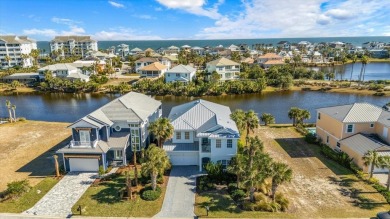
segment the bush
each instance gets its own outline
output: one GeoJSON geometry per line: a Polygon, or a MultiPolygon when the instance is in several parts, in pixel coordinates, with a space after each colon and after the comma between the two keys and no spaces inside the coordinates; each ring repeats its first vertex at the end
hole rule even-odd
{"type": "Polygon", "coordinates": [[[313,144],[317,143],[317,139],[316,134],[312,133],[307,133],[305,136],[305,141],[308,143],[313,144]]]}
{"type": "Polygon", "coordinates": [[[156,189],[154,192],[151,187],[148,187],[144,189],[141,195],[141,198],[147,201],[152,201],[156,200],[160,197],[162,192],[161,193],[161,189],[160,187],[156,187],[156,189]]]}
{"type": "Polygon", "coordinates": [[[200,176],[202,177],[198,177],[198,180],[197,187],[199,191],[207,191],[212,190],[216,188],[214,184],[214,182],[213,184],[208,176],[200,176]]]}
{"type": "Polygon", "coordinates": [[[26,121],[26,118],[24,117],[20,117],[16,120],[21,121],[26,121]]]}
{"type": "Polygon", "coordinates": [[[98,172],[99,176],[101,176],[105,174],[105,171],[102,165],[100,165],[99,168],[98,172]]]}
{"type": "Polygon", "coordinates": [[[28,180],[23,180],[19,181],[14,181],[10,183],[7,184],[6,195],[10,197],[11,198],[19,197],[20,196],[24,193],[28,192],[31,188],[31,187],[28,180]]]}
{"type": "Polygon", "coordinates": [[[229,183],[227,189],[228,189],[228,193],[230,194],[234,191],[238,189],[237,184],[238,183],[229,183]]]}
{"type": "Polygon", "coordinates": [[[254,194],[254,198],[256,202],[265,201],[268,199],[266,195],[262,193],[257,192],[254,194]]]}
{"type": "Polygon", "coordinates": [[[208,175],[208,176],[212,182],[217,182],[221,183],[224,179],[224,174],[223,167],[221,163],[214,163],[210,162],[205,165],[205,169],[208,175]]]}
{"type": "Polygon", "coordinates": [[[281,212],[282,211],[286,211],[288,208],[289,204],[289,200],[282,195],[281,193],[277,193],[275,197],[275,202],[277,202],[279,204],[281,212]]]}
{"type": "Polygon", "coordinates": [[[236,202],[240,202],[243,201],[243,200],[246,196],[245,192],[242,190],[240,189],[236,189],[238,190],[233,191],[231,195],[232,199],[236,201],[236,202]]]}
{"type": "Polygon", "coordinates": [[[256,204],[251,202],[248,200],[249,201],[245,201],[242,206],[243,210],[250,211],[255,211],[256,209],[256,204]]]}

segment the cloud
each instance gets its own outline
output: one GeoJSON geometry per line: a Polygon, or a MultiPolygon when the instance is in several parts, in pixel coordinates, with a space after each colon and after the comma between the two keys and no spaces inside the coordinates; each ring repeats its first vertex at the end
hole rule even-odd
{"type": "MultiPolygon", "coordinates": [[[[336,36],[360,36],[364,33],[373,34],[377,33],[378,35],[382,33],[381,27],[385,24],[388,24],[388,16],[390,9],[390,1],[375,0],[365,1],[359,0],[331,1],[324,6],[323,0],[279,0],[277,4],[272,0],[243,0],[237,8],[241,9],[240,14],[232,16],[231,13],[221,14],[216,20],[213,25],[202,29],[195,37],[199,39],[238,38],[258,38],[281,37],[303,37],[336,36]],[[361,24],[366,24],[367,28],[357,28],[361,24]]],[[[203,1],[198,0],[198,5],[202,5],[203,1]]]]}
{"type": "Polygon", "coordinates": [[[174,9],[183,10],[189,13],[194,14],[200,16],[205,16],[213,19],[217,19],[221,18],[221,14],[218,11],[218,7],[225,2],[223,1],[225,0],[219,0],[211,7],[207,8],[203,7],[206,6],[207,2],[206,0],[155,0],[159,3],[170,9],[174,9]]]}
{"type": "Polygon", "coordinates": [[[141,19],[150,20],[156,19],[157,18],[150,15],[135,15],[133,16],[141,19]]]}
{"type": "Polygon", "coordinates": [[[52,37],[58,35],[58,32],[52,29],[42,29],[32,28],[34,29],[29,29],[23,30],[23,34],[30,35],[39,35],[48,37],[52,37]]]}
{"type": "Polygon", "coordinates": [[[38,35],[48,37],[53,37],[59,35],[80,35],[85,33],[86,31],[82,28],[75,24],[78,24],[82,22],[66,18],[62,18],[54,17],[50,20],[54,23],[67,26],[69,30],[56,31],[58,30],[46,28],[40,28],[42,29],[37,28],[27,29],[23,30],[23,33],[27,35],[38,35]]]}
{"type": "Polygon", "coordinates": [[[82,22],[79,21],[77,21],[70,19],[66,18],[62,18],[54,17],[50,20],[53,22],[59,24],[64,24],[69,26],[73,26],[82,22]]]}
{"type": "Polygon", "coordinates": [[[112,1],[108,1],[109,4],[114,7],[119,8],[124,8],[126,7],[122,4],[112,1]]]}
{"type": "Polygon", "coordinates": [[[160,11],[164,10],[160,7],[156,7],[155,9],[154,7],[155,11],[160,11]]]}
{"type": "Polygon", "coordinates": [[[128,28],[118,27],[120,28],[113,28],[109,30],[103,30],[98,32],[94,34],[94,39],[99,40],[162,40],[162,38],[158,36],[154,35],[150,35],[149,33],[145,33],[128,28]]]}

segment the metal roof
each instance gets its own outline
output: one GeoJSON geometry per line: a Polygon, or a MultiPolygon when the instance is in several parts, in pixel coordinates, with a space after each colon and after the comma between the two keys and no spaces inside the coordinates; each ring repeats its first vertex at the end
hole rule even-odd
{"type": "Polygon", "coordinates": [[[348,123],[361,122],[376,122],[380,117],[383,111],[384,110],[379,107],[368,103],[353,103],[355,104],[344,105],[317,109],[318,112],[327,114],[328,115],[342,122],[348,123]]]}
{"type": "Polygon", "coordinates": [[[390,146],[386,145],[381,142],[361,134],[358,134],[351,136],[340,141],[341,144],[352,149],[354,151],[358,153],[363,156],[367,151],[372,150],[377,150],[383,152],[389,151],[390,153],[390,146]]]}
{"type": "Polygon", "coordinates": [[[217,59],[207,63],[207,65],[223,66],[232,65],[241,65],[238,63],[223,57],[218,59],[217,59]]]}
{"type": "Polygon", "coordinates": [[[180,64],[180,65],[174,67],[166,72],[167,73],[192,73],[196,71],[196,69],[188,65],[184,65],[180,64]]]}
{"type": "Polygon", "coordinates": [[[211,102],[199,99],[188,103],[173,107],[168,117],[171,120],[175,130],[192,130],[198,133],[206,132],[211,133],[218,129],[222,128],[230,130],[234,134],[238,135],[238,130],[234,121],[230,117],[231,112],[229,107],[211,102]]]}
{"type": "Polygon", "coordinates": [[[68,145],[58,150],[57,153],[80,153],[93,154],[97,154],[106,153],[109,149],[108,145],[104,143],[101,143],[101,141],[99,141],[96,146],[95,148],[91,147],[71,147],[68,145]]]}
{"type": "Polygon", "coordinates": [[[164,141],[163,148],[166,151],[199,151],[199,143],[200,142],[196,141],[192,143],[172,143],[172,141],[170,140],[165,142],[164,141]]]}

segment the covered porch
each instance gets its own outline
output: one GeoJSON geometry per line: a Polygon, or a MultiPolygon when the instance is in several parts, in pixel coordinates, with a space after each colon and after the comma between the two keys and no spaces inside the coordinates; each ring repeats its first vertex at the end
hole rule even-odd
{"type": "Polygon", "coordinates": [[[107,153],[107,159],[108,165],[115,166],[122,166],[127,165],[126,155],[127,153],[128,147],[130,144],[129,139],[130,133],[124,132],[115,132],[113,133],[112,133],[108,140],[109,141],[104,141],[100,140],[99,143],[101,144],[105,144],[110,149],[107,153]]]}

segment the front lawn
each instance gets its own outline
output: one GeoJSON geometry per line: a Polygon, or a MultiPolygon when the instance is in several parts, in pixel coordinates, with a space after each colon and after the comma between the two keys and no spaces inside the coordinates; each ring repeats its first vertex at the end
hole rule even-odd
{"type": "Polygon", "coordinates": [[[0,212],[13,213],[20,213],[34,206],[50,189],[54,187],[59,180],[55,178],[51,177],[47,177],[39,183],[28,192],[24,194],[20,197],[13,200],[9,199],[9,200],[0,201],[0,212]]]}
{"type": "MultiPolygon", "coordinates": [[[[125,187],[125,179],[124,175],[120,175],[109,181],[102,182],[98,185],[92,185],[72,208],[73,214],[78,215],[77,207],[78,208],[80,204],[82,208],[82,215],[85,216],[119,217],[151,217],[158,213],[160,210],[164,199],[168,177],[165,177],[165,181],[164,184],[160,185],[162,192],[161,196],[156,201],[146,201],[140,198],[140,194],[137,192],[135,200],[122,200],[119,195],[119,191],[125,187]]],[[[136,190],[140,191],[141,187],[136,190]]]]}

